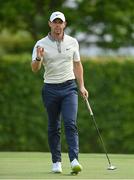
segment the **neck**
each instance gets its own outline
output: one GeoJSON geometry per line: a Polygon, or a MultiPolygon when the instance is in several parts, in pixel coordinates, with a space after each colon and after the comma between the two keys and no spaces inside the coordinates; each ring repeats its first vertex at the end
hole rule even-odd
{"type": "Polygon", "coordinates": [[[50,33],[53,39],[59,41],[63,40],[64,33],[61,34],[60,32],[60,34],[56,33],[58,34],[54,33],[50,32],[52,33],[50,33]]]}

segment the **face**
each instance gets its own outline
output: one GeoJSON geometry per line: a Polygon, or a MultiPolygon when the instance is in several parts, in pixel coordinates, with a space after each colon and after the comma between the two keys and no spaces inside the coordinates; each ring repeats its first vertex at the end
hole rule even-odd
{"type": "Polygon", "coordinates": [[[64,22],[60,19],[56,19],[52,22],[49,21],[49,25],[51,29],[51,32],[58,35],[61,34],[63,34],[64,30],[64,29],[66,26],[66,22],[64,22]]]}

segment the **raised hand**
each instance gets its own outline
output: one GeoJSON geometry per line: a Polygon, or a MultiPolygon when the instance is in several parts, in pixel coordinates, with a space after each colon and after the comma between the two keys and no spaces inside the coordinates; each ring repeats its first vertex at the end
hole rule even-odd
{"type": "Polygon", "coordinates": [[[43,48],[39,46],[37,46],[37,57],[41,59],[43,58],[44,54],[44,48],[43,48]]]}

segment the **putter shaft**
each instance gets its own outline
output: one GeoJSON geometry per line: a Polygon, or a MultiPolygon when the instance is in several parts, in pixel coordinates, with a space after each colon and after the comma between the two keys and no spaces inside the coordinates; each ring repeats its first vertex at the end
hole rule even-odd
{"type": "Polygon", "coordinates": [[[85,97],[86,104],[91,116],[94,123],[94,125],[96,129],[98,134],[103,147],[105,154],[109,164],[110,167],[111,165],[112,167],[111,162],[108,155],[104,142],[102,138],[99,130],[96,122],[94,117],[93,112],[89,103],[88,99],[86,98],[85,97]]]}

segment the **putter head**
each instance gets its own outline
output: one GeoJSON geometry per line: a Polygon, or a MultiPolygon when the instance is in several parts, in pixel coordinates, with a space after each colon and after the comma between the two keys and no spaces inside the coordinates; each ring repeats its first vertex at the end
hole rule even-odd
{"type": "Polygon", "coordinates": [[[114,166],[112,165],[108,165],[110,166],[106,169],[109,170],[113,170],[118,169],[114,166]]]}

